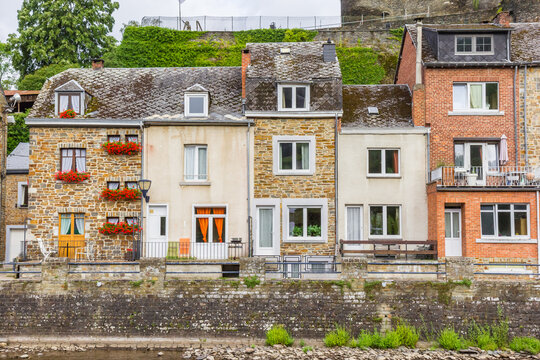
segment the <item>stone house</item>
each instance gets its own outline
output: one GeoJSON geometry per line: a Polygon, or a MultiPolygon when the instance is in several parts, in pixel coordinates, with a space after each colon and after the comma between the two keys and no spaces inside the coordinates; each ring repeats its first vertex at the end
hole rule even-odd
{"type": "MultiPolygon", "coordinates": [[[[242,67],[243,95],[245,106],[245,116],[254,122],[253,175],[253,197],[251,209],[254,255],[279,258],[288,262],[327,262],[333,259],[337,251],[336,216],[336,150],[335,145],[337,130],[342,112],[342,85],[341,74],[333,43],[317,42],[302,43],[271,43],[249,44],[243,52],[242,67]]],[[[290,264],[290,271],[295,272],[299,265],[290,264]]]]}
{"type": "Polygon", "coordinates": [[[24,251],[25,247],[27,219],[28,215],[28,199],[29,143],[19,143],[17,147],[7,156],[6,163],[6,176],[5,180],[6,186],[6,203],[4,215],[5,231],[0,242],[1,246],[5,249],[5,261],[11,261],[16,258],[25,258],[24,251]]]}
{"type": "MultiPolygon", "coordinates": [[[[424,127],[415,127],[412,120],[411,101],[411,93],[407,85],[343,85],[343,116],[338,140],[338,229],[341,239],[347,241],[372,241],[383,240],[424,242],[428,240],[426,179],[427,171],[427,145],[428,129],[424,127]]],[[[344,256],[355,256],[362,255],[364,251],[387,249],[387,246],[370,244],[349,244],[343,243],[342,252],[344,256]]],[[[415,250],[419,244],[413,244],[401,250],[415,250]]],[[[393,250],[400,250],[394,245],[393,250]]]]}
{"type": "Polygon", "coordinates": [[[405,28],[395,82],[408,85],[413,91],[413,121],[416,126],[425,126],[430,128],[428,168],[431,172],[427,187],[428,199],[428,237],[437,241],[439,257],[460,256],[494,259],[501,261],[525,260],[534,261],[538,258],[537,192],[540,184],[534,168],[522,166],[518,159],[519,131],[514,93],[519,83],[515,67],[522,57],[518,50],[529,51],[515,44],[525,41],[503,17],[492,24],[452,25],[412,25],[405,28]]]}

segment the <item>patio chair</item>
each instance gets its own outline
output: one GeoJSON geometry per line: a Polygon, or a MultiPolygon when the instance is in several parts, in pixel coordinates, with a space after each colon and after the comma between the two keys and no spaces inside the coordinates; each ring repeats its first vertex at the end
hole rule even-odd
{"type": "Polygon", "coordinates": [[[93,247],[91,243],[87,242],[86,245],[87,246],[76,248],[75,253],[75,258],[76,260],[80,259],[93,260],[94,256],[93,255],[93,247]]]}
{"type": "Polygon", "coordinates": [[[42,239],[40,238],[38,238],[38,244],[41,252],[44,257],[42,261],[42,262],[46,262],[47,259],[53,254],[57,253],[57,250],[53,249],[47,249],[42,239]]]}

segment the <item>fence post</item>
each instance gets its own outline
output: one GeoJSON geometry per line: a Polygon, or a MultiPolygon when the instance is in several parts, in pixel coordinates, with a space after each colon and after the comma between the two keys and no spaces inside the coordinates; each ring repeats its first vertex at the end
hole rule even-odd
{"type": "Polygon", "coordinates": [[[341,258],[341,279],[349,281],[361,281],[367,278],[367,272],[368,262],[366,258],[349,257],[347,258],[341,258]]]}
{"type": "Polygon", "coordinates": [[[204,31],[207,31],[206,22],[206,20],[207,16],[204,16],[204,31]]]}
{"type": "Polygon", "coordinates": [[[289,16],[287,16],[287,29],[289,29],[289,16]]]}
{"type": "Polygon", "coordinates": [[[475,258],[465,257],[445,257],[447,281],[453,281],[467,279],[473,280],[475,276],[474,277],[475,268],[474,264],[475,262],[475,258]]]}
{"type": "Polygon", "coordinates": [[[142,258],[139,260],[140,270],[140,275],[142,280],[146,280],[155,281],[162,284],[165,280],[166,272],[166,258],[142,258]]]}
{"type": "Polygon", "coordinates": [[[231,16],[231,32],[235,31],[234,30],[234,18],[235,17],[231,16]]]}
{"type": "Polygon", "coordinates": [[[240,265],[239,274],[240,278],[243,278],[255,276],[259,278],[261,281],[265,281],[265,274],[266,276],[265,267],[266,259],[261,257],[244,257],[239,259],[239,267],[240,265]]]}
{"type": "Polygon", "coordinates": [[[63,283],[67,281],[69,269],[69,258],[49,258],[48,260],[42,263],[42,282],[63,283]]]}
{"type": "Polygon", "coordinates": [[[262,29],[262,16],[260,16],[259,23],[259,29],[262,29]]]}

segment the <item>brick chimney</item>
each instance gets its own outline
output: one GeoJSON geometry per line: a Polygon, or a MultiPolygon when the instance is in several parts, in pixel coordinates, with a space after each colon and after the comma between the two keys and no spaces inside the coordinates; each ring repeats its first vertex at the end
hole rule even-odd
{"type": "Polygon", "coordinates": [[[104,66],[104,60],[102,59],[93,59],[92,62],[92,69],[95,70],[102,70],[104,66]]]}
{"type": "Polygon", "coordinates": [[[502,11],[496,15],[493,20],[493,24],[497,24],[502,26],[505,27],[510,27],[510,23],[513,21],[513,17],[510,11],[502,11]]]}
{"type": "Polygon", "coordinates": [[[246,97],[246,83],[247,69],[251,62],[251,57],[250,50],[246,48],[242,50],[242,98],[245,99],[246,97]]]}
{"type": "Polygon", "coordinates": [[[412,115],[414,126],[426,126],[426,112],[425,87],[423,83],[422,47],[423,27],[422,18],[417,18],[416,26],[417,36],[415,76],[415,84],[412,93],[412,115]]]}

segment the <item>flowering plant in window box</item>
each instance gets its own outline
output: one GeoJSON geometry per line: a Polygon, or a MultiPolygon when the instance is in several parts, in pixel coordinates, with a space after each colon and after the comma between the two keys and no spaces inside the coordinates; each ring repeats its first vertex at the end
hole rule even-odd
{"type": "Polygon", "coordinates": [[[76,113],[75,111],[71,109],[67,109],[59,114],[59,117],[62,118],[75,118],[77,114],[76,113]]]}
{"type": "Polygon", "coordinates": [[[128,235],[137,232],[141,231],[141,228],[136,224],[131,225],[126,222],[113,223],[106,222],[102,226],[98,228],[99,234],[110,235],[114,235],[121,234],[128,235]]]}
{"type": "Polygon", "coordinates": [[[66,183],[79,183],[88,179],[90,176],[89,174],[85,172],[67,171],[64,172],[60,171],[55,174],[55,179],[58,180],[62,181],[66,183]]]}
{"type": "Polygon", "coordinates": [[[101,194],[101,197],[106,200],[113,201],[119,201],[123,200],[132,201],[140,199],[141,193],[138,189],[130,189],[126,188],[121,190],[119,189],[104,189],[101,194]]]}
{"type": "Polygon", "coordinates": [[[113,155],[132,155],[136,154],[141,151],[142,147],[139,143],[133,142],[125,142],[127,143],[119,142],[107,142],[101,146],[106,150],[108,154],[113,155]]]}

